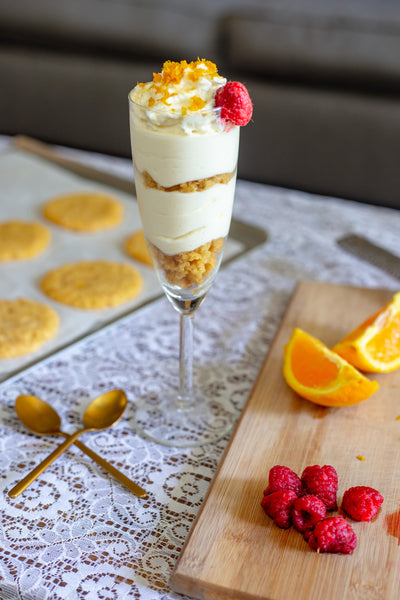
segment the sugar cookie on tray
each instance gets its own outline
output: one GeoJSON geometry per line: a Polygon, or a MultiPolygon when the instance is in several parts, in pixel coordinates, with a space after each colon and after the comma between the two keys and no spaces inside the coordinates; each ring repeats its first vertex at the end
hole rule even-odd
{"type": "Polygon", "coordinates": [[[7,299],[0,299],[0,359],[17,357],[34,351],[38,349],[47,341],[51,339],[56,335],[59,325],[59,318],[56,312],[52,308],[45,304],[23,298],[18,298],[13,300],[7,299]]]}
{"type": "Polygon", "coordinates": [[[152,266],[152,262],[143,231],[144,230],[138,230],[133,233],[125,240],[124,247],[128,255],[141,262],[148,265],[148,266],[152,266]]]}
{"type": "Polygon", "coordinates": [[[47,219],[56,224],[67,229],[82,232],[95,232],[115,227],[121,223],[123,216],[123,207],[119,201],[111,195],[100,192],[76,192],[55,197],[49,200],[43,207],[43,214],[47,219]]]}
{"type": "Polygon", "coordinates": [[[41,288],[44,293],[54,300],[73,307],[87,309],[101,309],[119,305],[136,297],[142,289],[143,281],[139,272],[133,267],[128,264],[99,260],[65,264],[47,273],[41,282],[41,288]]]}
{"type": "Polygon", "coordinates": [[[42,253],[50,243],[51,236],[49,230],[43,225],[37,222],[33,222],[18,220],[13,220],[0,223],[0,261],[6,261],[32,259],[42,253]]]}

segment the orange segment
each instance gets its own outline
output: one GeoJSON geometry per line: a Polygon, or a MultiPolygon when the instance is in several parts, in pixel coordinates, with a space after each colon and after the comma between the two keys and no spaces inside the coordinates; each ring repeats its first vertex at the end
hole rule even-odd
{"type": "Polygon", "coordinates": [[[301,396],[317,404],[334,407],[347,406],[361,402],[371,396],[379,387],[377,382],[369,380],[345,360],[332,351],[319,340],[300,329],[295,328],[289,341],[284,350],[283,374],[288,385],[301,396]]]}
{"type": "Polygon", "coordinates": [[[378,312],[370,317],[353,331],[336,344],[332,350],[341,356],[354,366],[365,372],[374,373],[382,373],[392,371],[400,367],[400,291],[393,296],[390,302],[378,312]]]}

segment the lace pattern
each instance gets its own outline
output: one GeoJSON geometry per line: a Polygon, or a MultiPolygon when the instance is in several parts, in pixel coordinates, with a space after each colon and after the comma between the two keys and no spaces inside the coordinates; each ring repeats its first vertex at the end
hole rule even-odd
{"type": "MultiPolygon", "coordinates": [[[[0,476],[2,482],[0,532],[0,597],[4,599],[43,600],[118,600],[122,599],[161,600],[181,598],[169,589],[169,577],[216,470],[229,436],[217,444],[186,450],[163,447],[139,438],[132,427],[136,399],[178,381],[178,315],[164,298],[54,356],[0,386],[0,476]],[[70,433],[81,426],[83,412],[90,399],[110,388],[123,388],[130,403],[122,420],[106,432],[85,434],[81,440],[149,491],[148,500],[137,499],[73,446],[19,497],[13,501],[6,492],[61,441],[59,437],[39,437],[28,432],[15,416],[14,403],[17,394],[32,393],[50,402],[62,417],[62,430],[70,433]]],[[[195,357],[197,381],[208,395],[229,397],[239,415],[251,390],[294,287],[299,279],[315,279],[362,286],[398,289],[399,283],[388,275],[337,248],[333,240],[350,231],[362,233],[381,245],[383,230],[385,247],[400,255],[400,213],[395,211],[238,181],[234,215],[268,229],[269,242],[221,270],[208,297],[195,316],[195,357]]],[[[129,162],[120,163],[125,169],[130,174],[129,162]]]]}

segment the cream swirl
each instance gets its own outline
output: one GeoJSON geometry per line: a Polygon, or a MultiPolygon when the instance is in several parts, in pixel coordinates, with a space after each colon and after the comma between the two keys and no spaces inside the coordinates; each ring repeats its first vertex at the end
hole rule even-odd
{"type": "Polygon", "coordinates": [[[155,73],[151,82],[137,84],[130,94],[130,99],[140,107],[137,112],[137,117],[141,122],[142,127],[151,129],[166,128],[171,133],[180,133],[190,135],[194,133],[206,134],[222,130],[223,126],[220,120],[219,111],[215,109],[214,104],[216,90],[225,85],[226,81],[224,77],[219,76],[215,65],[209,61],[201,60],[189,63],[182,61],[178,63],[167,61],[164,65],[161,73],[155,73]]]}

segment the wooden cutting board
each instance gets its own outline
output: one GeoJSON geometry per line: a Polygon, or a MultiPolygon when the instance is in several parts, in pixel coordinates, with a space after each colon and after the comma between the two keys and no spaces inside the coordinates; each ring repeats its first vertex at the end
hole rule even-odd
{"type": "Polygon", "coordinates": [[[286,384],[282,375],[283,348],[294,327],[300,327],[331,346],[368,316],[385,304],[394,293],[386,290],[365,289],[314,282],[301,282],[297,287],[247,403],[174,571],[171,582],[173,589],[198,599],[342,600],[346,599],[379,600],[399,600],[400,591],[400,419],[400,371],[375,376],[381,387],[371,398],[355,406],[340,408],[319,407],[297,396],[286,384]],[[313,551],[294,528],[280,530],[259,506],[269,469],[276,464],[287,465],[300,475],[306,466],[330,464],[336,468],[339,479],[338,504],[347,488],[357,485],[369,485],[379,490],[385,499],[378,517],[371,523],[351,522],[358,538],[357,547],[352,555],[319,554],[313,551]]]}

